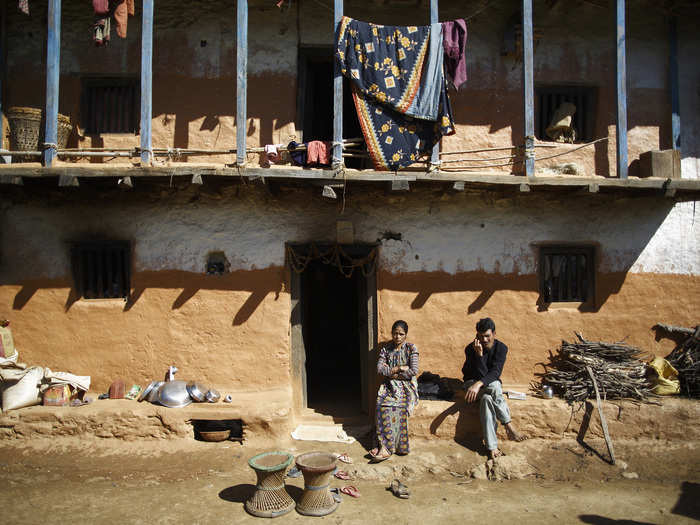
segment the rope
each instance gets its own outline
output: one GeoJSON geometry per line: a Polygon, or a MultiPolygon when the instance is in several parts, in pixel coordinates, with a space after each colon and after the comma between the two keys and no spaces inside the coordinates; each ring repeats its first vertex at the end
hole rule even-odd
{"type": "Polygon", "coordinates": [[[48,142],[44,142],[42,145],[44,150],[49,149],[58,150],[57,145],[56,143],[48,142]]]}
{"type": "Polygon", "coordinates": [[[322,253],[315,244],[311,244],[307,255],[300,254],[292,246],[286,245],[286,253],[287,259],[293,271],[299,274],[303,272],[312,260],[320,259],[322,263],[337,267],[343,276],[347,278],[351,277],[355,269],[359,267],[362,273],[365,277],[374,272],[376,267],[377,253],[377,249],[373,248],[367,256],[357,259],[347,254],[340,244],[335,244],[322,253]]]}
{"type": "Polygon", "coordinates": [[[610,137],[602,137],[604,138],[597,139],[593,141],[579,146],[568,151],[536,159],[537,161],[545,160],[565,155],[577,150],[591,145],[599,142],[608,140],[610,137]]]}

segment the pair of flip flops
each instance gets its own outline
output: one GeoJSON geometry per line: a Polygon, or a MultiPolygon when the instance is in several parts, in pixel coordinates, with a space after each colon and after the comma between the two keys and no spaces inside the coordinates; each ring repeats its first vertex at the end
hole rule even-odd
{"type": "Polygon", "coordinates": [[[351,480],[352,478],[348,472],[341,470],[335,470],[334,475],[337,479],[346,480],[351,480]]]}
{"type": "Polygon", "coordinates": [[[394,479],[391,484],[388,488],[396,497],[403,499],[408,499],[410,496],[410,491],[407,486],[402,483],[399,479],[394,479]]]}
{"type": "Polygon", "coordinates": [[[341,488],[334,488],[330,490],[335,500],[336,501],[340,502],[342,498],[341,493],[349,496],[355,498],[359,498],[361,495],[359,490],[356,487],[348,485],[350,486],[345,486],[341,488]]]}

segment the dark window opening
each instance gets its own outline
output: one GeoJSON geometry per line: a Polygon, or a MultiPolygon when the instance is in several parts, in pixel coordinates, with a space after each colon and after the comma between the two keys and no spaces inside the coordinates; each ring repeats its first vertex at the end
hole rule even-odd
{"type": "Polygon", "coordinates": [[[594,247],[556,246],[540,247],[539,269],[540,283],[540,292],[544,303],[565,302],[587,302],[593,299],[594,281],[594,247]]]}
{"type": "Polygon", "coordinates": [[[81,123],[87,134],[114,133],[137,133],[139,129],[140,93],[138,81],[132,78],[85,78],[82,82],[81,123]]]}
{"type": "Polygon", "coordinates": [[[128,298],[130,291],[130,279],[131,249],[129,241],[93,241],[89,242],[76,243],[72,249],[72,267],[76,291],[81,298],[88,299],[117,298],[128,298]]]}
{"type": "MultiPolygon", "coordinates": [[[[299,49],[299,89],[297,105],[298,109],[297,127],[303,131],[303,142],[314,140],[333,141],[333,78],[334,62],[331,48],[310,47],[299,49]]],[[[346,78],[343,78],[343,139],[363,138],[362,130],[357,116],[349,82],[346,78]]],[[[369,158],[345,157],[345,165],[350,168],[360,169],[371,168],[371,162],[369,158]]]]}
{"type": "MultiPolygon", "coordinates": [[[[565,142],[587,142],[594,139],[596,100],[596,88],[587,86],[537,86],[535,90],[535,120],[536,138],[545,141],[557,140],[547,133],[547,128],[551,125],[558,109],[562,108],[565,103],[573,104],[575,111],[572,116],[570,126],[573,130],[573,138],[565,142]]],[[[570,134],[564,134],[565,138],[570,134]]]]}

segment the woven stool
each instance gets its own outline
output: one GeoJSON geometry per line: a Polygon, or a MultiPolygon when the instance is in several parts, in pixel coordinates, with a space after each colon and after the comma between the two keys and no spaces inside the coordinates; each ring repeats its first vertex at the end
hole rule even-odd
{"type": "Polygon", "coordinates": [[[296,465],[303,474],[304,478],[304,491],[296,506],[296,510],[301,514],[311,516],[322,516],[332,513],[338,506],[329,489],[331,475],[336,466],[336,456],[323,452],[309,452],[296,457],[296,465]]]}
{"type": "Polygon", "coordinates": [[[255,516],[273,518],[287,513],[293,509],[295,505],[294,501],[286,491],[284,480],[287,468],[293,460],[293,456],[285,452],[274,451],[259,454],[249,459],[249,466],[256,472],[257,478],[256,492],[246,501],[245,506],[246,511],[255,516]]]}

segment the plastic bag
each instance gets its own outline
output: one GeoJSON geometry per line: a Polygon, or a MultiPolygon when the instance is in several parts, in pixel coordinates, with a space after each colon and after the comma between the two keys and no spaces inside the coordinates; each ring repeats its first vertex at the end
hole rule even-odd
{"type": "Polygon", "coordinates": [[[648,363],[648,366],[656,372],[654,380],[654,386],[652,390],[656,395],[674,395],[680,393],[680,383],[677,370],[665,359],[657,356],[652,361],[648,363]]]}

